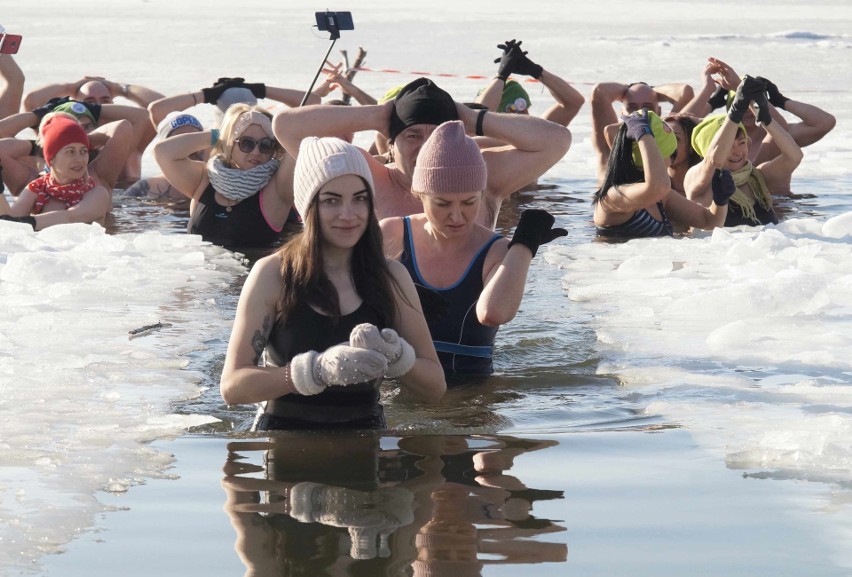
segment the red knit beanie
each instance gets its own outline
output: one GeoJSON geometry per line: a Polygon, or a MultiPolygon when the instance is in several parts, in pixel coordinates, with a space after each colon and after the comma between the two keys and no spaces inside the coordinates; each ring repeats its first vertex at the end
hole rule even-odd
{"type": "Polygon", "coordinates": [[[485,161],[475,141],[466,135],[462,121],[449,121],[440,125],[435,129],[419,151],[412,180],[412,191],[426,193],[476,192],[486,189],[487,173],[485,161]]]}
{"type": "Polygon", "coordinates": [[[58,114],[47,119],[42,125],[40,129],[45,160],[49,166],[53,159],[61,149],[70,144],[84,144],[88,149],[90,146],[88,136],[80,124],[76,121],[61,114],[58,114]]]}

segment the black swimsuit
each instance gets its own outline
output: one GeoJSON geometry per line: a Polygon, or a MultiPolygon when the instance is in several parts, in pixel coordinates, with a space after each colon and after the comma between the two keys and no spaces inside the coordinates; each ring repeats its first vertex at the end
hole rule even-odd
{"type": "MultiPolygon", "coordinates": [[[[378,383],[372,381],[344,386],[330,386],[319,394],[307,396],[296,394],[289,394],[267,402],[264,412],[259,418],[256,428],[260,430],[285,429],[378,428],[384,428],[385,424],[378,383]]],[[[378,324],[378,317],[363,304],[352,313],[340,317],[336,323],[332,318],[314,311],[309,305],[301,303],[291,312],[283,325],[277,323],[273,326],[266,351],[268,365],[284,366],[296,355],[310,351],[322,352],[332,346],[348,342],[351,329],[362,323],[378,324]]]]}
{"type": "Polygon", "coordinates": [[[476,306],[483,288],[483,268],[489,248],[503,236],[496,234],[481,247],[460,279],[452,287],[436,288],[431,286],[421,276],[418,269],[411,230],[410,217],[404,217],[403,252],[400,259],[416,284],[434,292],[438,298],[442,298],[448,307],[445,313],[438,317],[427,315],[427,323],[439,358],[445,373],[490,374],[493,370],[493,346],[498,327],[489,327],[481,324],[476,317],[476,306]]]}
{"type": "Polygon", "coordinates": [[[204,191],[188,223],[188,233],[201,235],[204,240],[225,247],[273,247],[281,242],[283,227],[277,230],[271,226],[265,217],[261,206],[262,190],[230,207],[222,206],[215,201],[215,190],[211,183],[204,191]]]}

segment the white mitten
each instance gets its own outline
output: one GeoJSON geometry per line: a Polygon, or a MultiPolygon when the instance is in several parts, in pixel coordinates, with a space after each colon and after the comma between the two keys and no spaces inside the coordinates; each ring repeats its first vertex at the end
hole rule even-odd
{"type": "Polygon", "coordinates": [[[394,378],[404,375],[413,367],[416,357],[413,347],[398,335],[395,330],[387,328],[381,331],[374,325],[366,323],[355,326],[350,334],[350,346],[377,351],[384,355],[388,363],[388,368],[385,375],[390,378],[394,378]]]}
{"type": "Polygon", "coordinates": [[[313,395],[321,392],[329,385],[347,385],[369,381],[382,377],[387,369],[387,360],[383,355],[375,351],[343,345],[336,345],[321,353],[311,351],[297,355],[290,361],[291,378],[294,386],[299,393],[305,395],[313,395]]]}

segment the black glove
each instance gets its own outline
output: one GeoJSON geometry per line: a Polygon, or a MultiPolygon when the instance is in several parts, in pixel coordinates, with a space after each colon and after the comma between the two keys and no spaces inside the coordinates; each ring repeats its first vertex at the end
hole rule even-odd
{"type": "Polygon", "coordinates": [[[90,112],[94,118],[96,125],[99,121],[102,105],[94,103],[89,103],[81,102],[90,112]]]}
{"type": "Polygon", "coordinates": [[[522,244],[531,250],[533,258],[541,244],[545,244],[559,237],[567,236],[567,230],[560,228],[552,228],[555,221],[554,217],[546,211],[541,209],[528,209],[523,211],[512,239],[509,244],[509,249],[515,244],[522,244]]]}
{"type": "Polygon", "coordinates": [[[713,175],[711,183],[713,202],[718,206],[723,206],[727,205],[730,198],[736,191],[736,187],[731,172],[726,169],[716,169],[713,175]]]}
{"type": "Polygon", "coordinates": [[[742,122],[743,117],[748,108],[750,102],[763,93],[763,84],[753,77],[746,75],[738,87],[732,104],[728,112],[728,116],[733,122],[738,123],[742,122]]]}
{"type": "Polygon", "coordinates": [[[244,79],[239,77],[235,78],[221,77],[210,87],[202,89],[203,97],[203,102],[211,104],[215,104],[224,91],[231,88],[244,86],[244,79]]]}
{"type": "Polygon", "coordinates": [[[45,115],[54,110],[58,106],[65,103],[69,102],[71,98],[67,97],[59,97],[51,98],[48,102],[43,105],[32,110],[31,112],[35,114],[39,119],[43,119],[45,115]]]}
{"type": "Polygon", "coordinates": [[[785,105],[789,99],[781,94],[777,86],[768,79],[758,76],[757,80],[761,81],[764,87],[765,92],[768,94],[769,102],[777,108],[785,109],[785,105]]]}
{"type": "Polygon", "coordinates": [[[8,215],[0,215],[0,220],[16,222],[30,224],[35,232],[36,226],[36,220],[34,217],[30,216],[16,217],[8,215]]]}
{"type": "Polygon", "coordinates": [[[543,71],[543,67],[531,61],[527,56],[528,52],[526,51],[521,51],[520,47],[521,41],[519,41],[511,50],[516,53],[516,60],[514,66],[514,72],[518,74],[529,76],[538,80],[541,76],[543,71]]]}
{"type": "Polygon", "coordinates": [[[493,61],[500,64],[498,70],[497,77],[505,81],[515,70],[519,57],[523,54],[520,50],[515,48],[521,44],[513,39],[496,46],[503,50],[503,55],[493,61]]]}
{"type": "Polygon", "coordinates": [[[756,115],[759,123],[764,127],[768,126],[772,122],[772,118],[765,92],[762,92],[755,97],[753,102],[757,111],[756,115]]]}
{"type": "Polygon", "coordinates": [[[266,98],[266,87],[264,83],[244,83],[243,87],[251,91],[254,96],[258,99],[262,99],[266,98]]]}
{"type": "Polygon", "coordinates": [[[727,103],[727,98],[729,91],[721,86],[717,86],[715,91],[708,101],[708,103],[711,107],[711,110],[715,110],[723,106],[727,103]]]}
{"type": "Polygon", "coordinates": [[[437,321],[443,318],[449,309],[449,302],[436,291],[422,285],[414,283],[417,291],[425,318],[430,322],[437,321]]]}
{"type": "Polygon", "coordinates": [[[44,153],[43,149],[36,139],[31,141],[31,148],[28,156],[43,158],[44,153]]]}
{"type": "Polygon", "coordinates": [[[648,111],[645,107],[634,112],[627,116],[621,117],[627,128],[626,136],[634,141],[638,142],[641,137],[647,134],[654,136],[650,124],[650,120],[648,116],[648,111]]]}

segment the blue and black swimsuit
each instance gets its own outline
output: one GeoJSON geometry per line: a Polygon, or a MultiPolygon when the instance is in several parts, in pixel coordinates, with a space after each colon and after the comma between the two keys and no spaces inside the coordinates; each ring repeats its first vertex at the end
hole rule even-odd
{"type": "Polygon", "coordinates": [[[452,286],[445,288],[437,288],[430,285],[424,280],[418,269],[409,217],[404,217],[403,251],[400,260],[409,272],[420,293],[423,288],[433,292],[446,303],[448,309],[439,316],[429,313],[425,305],[426,320],[439,358],[445,373],[486,374],[493,372],[493,346],[498,327],[489,327],[479,323],[476,313],[476,305],[484,288],[483,277],[484,265],[489,248],[503,236],[496,234],[481,247],[460,279],[452,286]]]}
{"type": "Polygon", "coordinates": [[[640,209],[633,214],[630,219],[623,223],[611,226],[598,226],[596,230],[598,236],[620,238],[638,238],[668,236],[673,236],[673,227],[666,214],[662,201],[658,201],[657,206],[662,217],[662,221],[656,220],[646,209],[640,209]]]}

